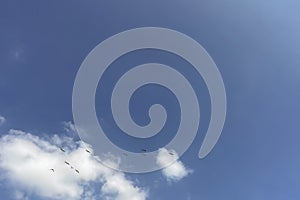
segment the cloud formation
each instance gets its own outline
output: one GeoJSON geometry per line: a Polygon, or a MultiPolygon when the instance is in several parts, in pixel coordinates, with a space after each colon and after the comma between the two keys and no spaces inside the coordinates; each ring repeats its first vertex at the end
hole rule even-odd
{"type": "Polygon", "coordinates": [[[73,136],[77,135],[77,131],[75,125],[70,121],[64,121],[63,123],[62,121],[63,128],[65,132],[72,136],[73,136]]]}
{"type": "Polygon", "coordinates": [[[6,118],[0,115],[0,126],[1,126],[6,122],[6,118]]]}
{"type": "MultiPolygon", "coordinates": [[[[85,151],[86,146],[81,142],[75,142],[71,139],[67,137],[54,136],[49,141],[34,135],[17,130],[10,130],[9,134],[5,135],[0,138],[0,167],[1,173],[8,182],[13,185],[16,190],[14,194],[16,198],[25,199],[29,197],[33,194],[46,198],[55,199],[75,200],[80,199],[92,200],[101,198],[107,200],[113,199],[120,200],[145,200],[147,197],[147,190],[137,187],[134,182],[128,179],[123,173],[112,170],[104,166],[94,157],[85,151]],[[65,152],[61,151],[58,145],[67,144],[69,148],[65,148],[65,152]],[[66,160],[70,165],[65,164],[66,160]],[[80,172],[78,173],[74,170],[76,169],[80,172]]],[[[107,161],[112,163],[112,160],[107,161]]]]}
{"type": "Polygon", "coordinates": [[[172,163],[172,164],[162,170],[163,175],[167,178],[168,181],[172,181],[176,182],[189,175],[192,171],[184,166],[184,165],[181,161],[177,160],[173,163],[171,162],[175,159],[178,159],[178,155],[173,151],[171,152],[164,148],[160,148],[159,151],[157,158],[157,164],[161,166],[166,166],[170,163],[172,163]]]}
{"type": "MultiPolygon", "coordinates": [[[[115,171],[105,166],[92,154],[92,150],[89,145],[79,141],[74,141],[73,137],[61,135],[55,135],[50,137],[44,138],[23,131],[11,129],[8,134],[0,137],[0,179],[13,187],[14,192],[11,196],[15,199],[30,199],[33,194],[47,199],[86,200],[94,200],[98,199],[109,200],[145,200],[148,196],[148,189],[137,187],[135,182],[129,179],[124,173],[115,171]],[[86,152],[87,148],[91,153],[86,152]],[[70,165],[66,164],[66,160],[70,165]]],[[[156,159],[158,164],[165,167],[175,159],[177,160],[171,165],[163,169],[162,173],[169,182],[176,182],[192,173],[192,170],[186,168],[182,162],[178,160],[178,155],[173,151],[171,152],[164,148],[161,148],[156,159]]],[[[66,133],[73,136],[76,132],[75,125],[71,122],[63,122],[63,127],[66,133]]],[[[119,159],[109,156],[104,162],[109,162],[115,165],[119,164],[119,159]]],[[[0,125],[6,121],[5,117],[0,116],[0,125]]]]}

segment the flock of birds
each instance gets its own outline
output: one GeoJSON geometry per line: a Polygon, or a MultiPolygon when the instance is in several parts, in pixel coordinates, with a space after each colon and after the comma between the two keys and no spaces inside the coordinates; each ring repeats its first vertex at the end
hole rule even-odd
{"type": "MultiPolygon", "coordinates": [[[[69,166],[70,166],[70,168],[75,170],[75,172],[79,174],[80,173],[78,169],[74,168],[68,161],[64,161],[65,164],[69,166]]],[[[55,172],[55,169],[53,168],[51,168],[50,171],[55,172]]],[[[62,148],[60,148],[61,151],[65,153],[65,150],[62,148]]],[[[84,150],[88,153],[91,153],[88,149],[84,150]]]]}
{"type": "MultiPolygon", "coordinates": [[[[65,164],[69,166],[71,166],[69,167],[73,170],[75,170],[75,172],[79,174],[80,173],[78,169],[74,168],[68,161],[64,161],[65,164]]],[[[146,154],[144,154],[148,151],[145,149],[141,149],[141,152],[143,152],[143,155],[146,156],[146,154]]],[[[169,151],[169,153],[168,151],[169,155],[173,156],[174,154],[173,152],[169,151]]],[[[90,152],[87,148],[85,151],[90,154],[91,154],[91,150],[90,152]]],[[[55,169],[53,168],[51,168],[50,171],[55,172],[55,169]]],[[[62,148],[60,148],[61,151],[65,153],[65,150],[62,148]]],[[[127,153],[123,153],[124,156],[128,156],[128,155],[127,153]]]]}

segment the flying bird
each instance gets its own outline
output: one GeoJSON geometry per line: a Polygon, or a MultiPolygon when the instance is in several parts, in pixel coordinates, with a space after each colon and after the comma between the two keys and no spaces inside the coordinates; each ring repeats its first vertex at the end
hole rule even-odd
{"type": "Polygon", "coordinates": [[[63,152],[64,152],[66,151],[62,148],[59,149],[63,152]]]}
{"type": "Polygon", "coordinates": [[[168,154],[173,156],[175,154],[172,152],[168,152],[170,153],[168,154]]]}
{"type": "Polygon", "coordinates": [[[70,165],[70,163],[66,161],[65,160],[65,164],[70,165]]]}
{"type": "Polygon", "coordinates": [[[147,150],[145,149],[141,149],[142,152],[147,152],[147,150]]]}
{"type": "Polygon", "coordinates": [[[53,169],[49,169],[54,172],[56,170],[53,169]]]}
{"type": "Polygon", "coordinates": [[[90,151],[86,149],[86,152],[91,153],[90,151]]]}
{"type": "Polygon", "coordinates": [[[75,170],[79,175],[79,172],[76,168],[75,170]]]}

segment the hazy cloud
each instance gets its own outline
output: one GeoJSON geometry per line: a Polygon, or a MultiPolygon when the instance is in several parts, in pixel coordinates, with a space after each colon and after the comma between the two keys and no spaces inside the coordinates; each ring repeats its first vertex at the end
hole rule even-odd
{"type": "Polygon", "coordinates": [[[77,132],[74,124],[70,121],[66,121],[62,122],[64,130],[65,130],[65,132],[72,136],[77,135],[77,132]]]}
{"type": "Polygon", "coordinates": [[[1,126],[6,122],[6,118],[0,115],[0,126],[1,126]]]}

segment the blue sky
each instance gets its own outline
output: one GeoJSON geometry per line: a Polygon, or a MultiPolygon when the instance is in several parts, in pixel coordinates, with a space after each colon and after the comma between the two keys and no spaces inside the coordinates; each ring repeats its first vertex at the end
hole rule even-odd
{"type": "MultiPolygon", "coordinates": [[[[181,160],[187,168],[192,169],[193,173],[179,181],[172,183],[163,178],[161,171],[138,175],[127,174],[126,178],[136,181],[137,186],[149,189],[149,199],[203,199],[207,200],[232,199],[250,199],[295,200],[300,198],[298,187],[300,183],[299,137],[300,61],[300,2],[289,0],[262,1],[258,0],[250,1],[227,0],[223,1],[181,1],[177,0],[155,1],[50,1],[46,3],[39,1],[10,1],[0,1],[0,115],[7,119],[0,127],[0,133],[3,138],[11,129],[22,130],[41,137],[68,134],[64,129],[63,121],[72,121],[72,89],[76,74],[83,60],[92,49],[103,40],[119,32],[138,27],[153,26],[169,28],[185,33],[200,43],[209,53],[217,65],[222,75],[226,89],[228,108],[226,121],[221,138],[209,156],[200,161],[197,156],[199,149],[209,122],[210,108],[209,96],[203,80],[188,70],[184,71],[199,88],[198,95],[201,108],[201,125],[196,139],[181,160]]],[[[143,106],[153,103],[147,97],[157,90],[162,93],[163,99],[153,99],[167,105],[172,114],[163,131],[169,134],[165,137],[160,135],[151,141],[131,141],[127,138],[118,141],[120,135],[117,128],[110,122],[108,107],[96,106],[99,117],[106,117],[106,126],[116,143],[132,151],[139,151],[139,147],[158,148],[170,139],[178,121],[177,103],[172,94],[160,87],[154,86],[137,93],[133,101],[133,117],[142,124],[148,121],[142,115],[143,106]]],[[[164,52],[152,51],[140,51],[116,61],[113,65],[129,67],[134,64],[152,61],[161,62],[176,66],[189,66],[181,60],[164,52]]],[[[19,187],[19,183],[7,183],[7,177],[0,182],[0,195],[2,199],[15,199],[11,194],[19,187]]],[[[106,93],[98,87],[97,98],[102,98],[106,93]]],[[[35,193],[31,199],[45,199],[35,193]]],[[[6,172],[1,171],[1,178],[6,172]]]]}

